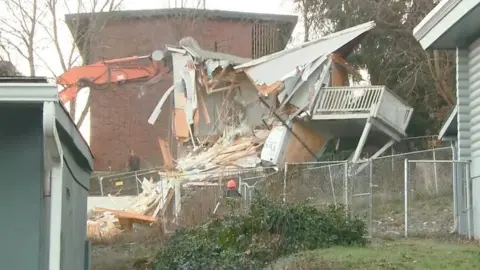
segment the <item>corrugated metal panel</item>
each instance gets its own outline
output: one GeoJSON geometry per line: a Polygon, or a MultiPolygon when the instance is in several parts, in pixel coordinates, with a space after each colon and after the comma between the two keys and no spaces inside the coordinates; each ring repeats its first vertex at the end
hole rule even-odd
{"type": "Polygon", "coordinates": [[[458,111],[458,135],[458,156],[459,160],[470,160],[470,113],[469,106],[470,102],[469,97],[469,80],[468,55],[468,51],[461,50],[457,50],[457,75],[457,104],[459,108],[458,111]]]}

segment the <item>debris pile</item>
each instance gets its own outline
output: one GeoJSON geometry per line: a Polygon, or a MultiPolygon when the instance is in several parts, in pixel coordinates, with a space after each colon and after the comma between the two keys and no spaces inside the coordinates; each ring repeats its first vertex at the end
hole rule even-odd
{"type": "MultiPolygon", "coordinates": [[[[150,224],[156,222],[158,217],[163,217],[170,205],[174,195],[173,183],[179,181],[188,185],[197,182],[205,182],[209,180],[218,180],[218,178],[227,176],[229,171],[238,173],[238,169],[257,167],[261,162],[260,153],[264,143],[269,134],[270,130],[253,130],[245,124],[241,124],[237,127],[229,127],[225,128],[223,135],[212,147],[197,147],[187,155],[177,161],[176,170],[172,172],[159,172],[163,180],[155,183],[151,180],[144,179],[141,186],[142,192],[130,201],[129,206],[122,209],[94,208],[87,224],[87,234],[90,239],[108,239],[122,232],[131,230],[134,223],[150,224]]],[[[109,195],[110,199],[114,201],[118,198],[109,195]]]]}
{"type": "Polygon", "coordinates": [[[213,171],[216,169],[222,170],[230,168],[249,168],[256,167],[261,161],[259,157],[260,152],[265,141],[269,134],[269,130],[256,130],[252,131],[247,125],[243,124],[236,128],[227,128],[221,138],[211,147],[207,149],[196,149],[186,156],[178,160],[177,166],[177,170],[187,175],[200,172],[213,171]]]}
{"type": "MultiPolygon", "coordinates": [[[[91,239],[108,239],[113,237],[124,231],[131,231],[134,223],[149,224],[156,222],[158,216],[162,216],[168,208],[173,197],[174,191],[168,180],[164,180],[154,183],[152,179],[148,180],[144,178],[142,184],[142,192],[132,200],[131,204],[124,209],[94,208],[90,218],[87,222],[87,236],[91,239]]],[[[113,201],[116,197],[109,196],[113,201]]]]}

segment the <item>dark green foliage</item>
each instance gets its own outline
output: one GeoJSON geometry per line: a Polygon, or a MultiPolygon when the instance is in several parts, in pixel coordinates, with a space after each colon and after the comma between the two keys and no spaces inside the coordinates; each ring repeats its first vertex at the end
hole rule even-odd
{"type": "Polygon", "coordinates": [[[321,209],[311,206],[306,203],[292,204],[280,204],[265,198],[259,198],[252,203],[252,210],[250,214],[243,216],[233,213],[221,218],[217,218],[199,227],[177,230],[167,245],[159,251],[154,270],[173,269],[258,269],[281,256],[304,250],[309,250],[328,247],[334,245],[363,245],[367,243],[364,237],[366,233],[366,226],[364,222],[356,218],[349,218],[344,208],[332,206],[321,209]]]}

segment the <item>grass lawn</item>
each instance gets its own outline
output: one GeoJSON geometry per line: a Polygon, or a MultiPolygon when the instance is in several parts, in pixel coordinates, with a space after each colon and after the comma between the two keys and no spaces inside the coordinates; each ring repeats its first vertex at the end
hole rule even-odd
{"type": "Polygon", "coordinates": [[[451,241],[447,242],[442,242],[431,240],[419,239],[417,240],[375,241],[368,247],[338,247],[301,253],[281,259],[264,269],[273,269],[277,270],[284,269],[320,269],[324,270],[335,269],[341,270],[346,269],[458,269],[480,269],[480,245],[476,244],[451,241]]]}

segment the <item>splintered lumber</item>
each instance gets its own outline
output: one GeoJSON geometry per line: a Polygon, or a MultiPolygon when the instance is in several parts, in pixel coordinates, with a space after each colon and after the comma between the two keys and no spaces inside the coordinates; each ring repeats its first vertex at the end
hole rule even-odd
{"type": "Polygon", "coordinates": [[[161,151],[164,163],[164,167],[168,169],[172,169],[174,168],[173,159],[171,154],[170,147],[167,141],[160,139],[159,140],[159,144],[161,151]]]}
{"type": "Polygon", "coordinates": [[[138,214],[138,213],[131,212],[113,209],[103,208],[97,207],[92,210],[95,212],[109,212],[116,216],[118,218],[128,218],[132,219],[137,220],[140,222],[154,222],[157,220],[156,219],[150,216],[138,214]]]}
{"type": "Polygon", "coordinates": [[[111,213],[118,218],[119,222],[123,229],[127,230],[127,231],[132,229],[133,225],[133,223],[151,223],[156,222],[156,218],[151,216],[146,215],[142,215],[137,213],[130,212],[118,210],[105,208],[98,208],[100,207],[92,209],[95,212],[109,212],[111,213]]]}

